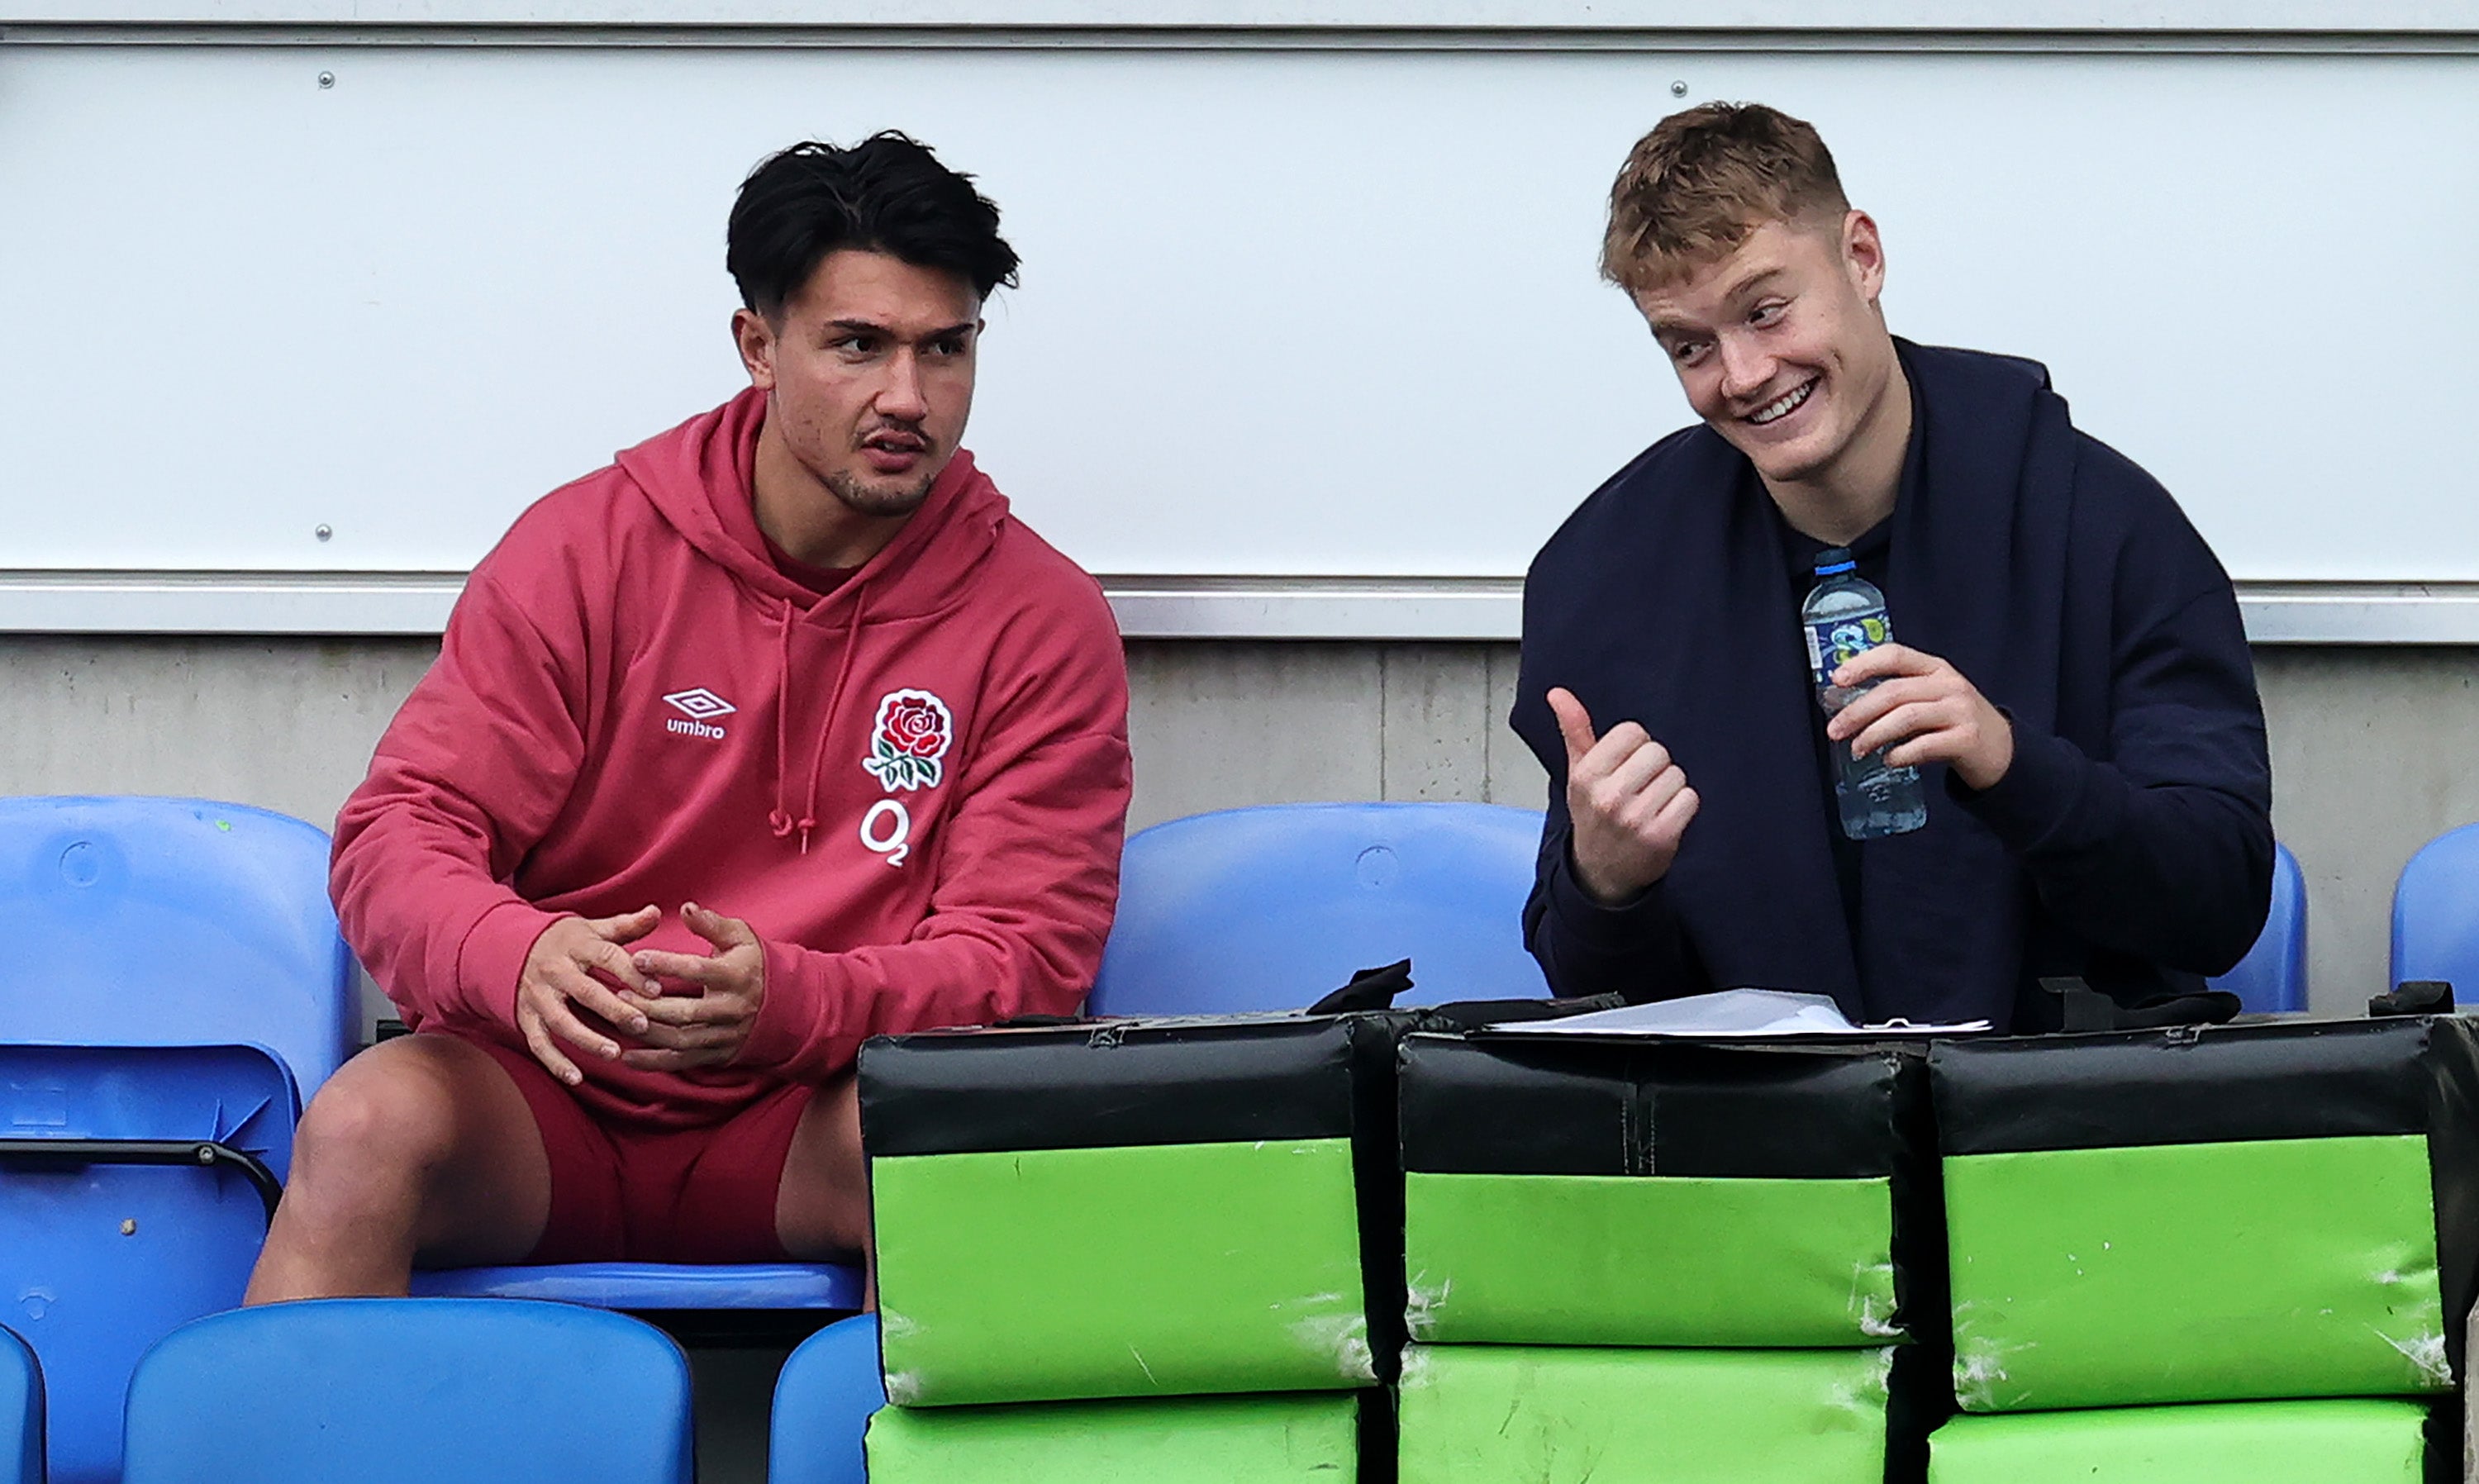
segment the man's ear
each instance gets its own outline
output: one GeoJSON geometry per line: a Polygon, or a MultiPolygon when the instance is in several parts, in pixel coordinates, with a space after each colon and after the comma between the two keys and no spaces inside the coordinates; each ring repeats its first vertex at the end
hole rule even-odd
{"type": "Polygon", "coordinates": [[[1878,300],[1884,283],[1886,267],[1883,247],[1878,226],[1870,216],[1863,211],[1853,209],[1846,214],[1841,224],[1840,255],[1856,290],[1865,300],[1873,304],[1878,300]]]}
{"type": "Polygon", "coordinates": [[[775,329],[765,317],[753,310],[744,308],[734,312],[731,322],[735,346],[754,389],[772,392],[776,379],[773,363],[777,338],[775,329]]]}

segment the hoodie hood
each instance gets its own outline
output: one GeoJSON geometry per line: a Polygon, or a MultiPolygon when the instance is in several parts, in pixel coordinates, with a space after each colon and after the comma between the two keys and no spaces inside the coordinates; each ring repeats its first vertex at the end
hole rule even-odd
{"type": "Polygon", "coordinates": [[[754,455],[769,404],[766,394],[753,387],[719,407],[617,455],[616,464],[661,517],[690,545],[770,606],[782,604],[823,620],[847,601],[875,622],[927,617],[962,601],[970,575],[993,550],[1009,503],[961,448],[938,474],[927,499],[892,540],[833,593],[821,598],[780,573],[767,554],[754,513],[754,455]]]}
{"type": "Polygon", "coordinates": [[[932,617],[965,601],[972,575],[994,550],[1009,503],[960,448],[937,475],[928,496],[896,536],[831,593],[818,596],[782,574],[768,555],[754,512],[754,456],[768,406],[767,395],[753,387],[720,407],[618,455],[615,464],[691,548],[726,571],[775,626],[773,801],[766,823],[777,838],[794,839],[805,856],[817,826],[822,769],[865,627],[932,617]],[[831,687],[813,735],[796,736],[793,717],[803,710],[791,683],[803,628],[839,628],[831,687]]]}

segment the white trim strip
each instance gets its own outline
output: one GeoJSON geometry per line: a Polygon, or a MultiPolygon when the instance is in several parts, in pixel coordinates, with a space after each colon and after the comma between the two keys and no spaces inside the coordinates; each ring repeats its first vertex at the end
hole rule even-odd
{"type": "Polygon", "coordinates": [[[1019,25],[984,27],[884,24],[429,24],[270,22],[112,24],[15,20],[0,14],[0,45],[487,49],[797,49],[1105,52],[1512,53],[1769,55],[2377,56],[2465,56],[2479,50],[2479,12],[2466,24],[2399,27],[2179,29],[1891,29],[1648,27],[1558,28],[1159,25],[1143,28],[1019,25]]]}
{"type": "Polygon", "coordinates": [[[82,633],[438,635],[465,581],[460,574],[225,574],[208,573],[0,572],[0,633],[82,633]]]}
{"type": "Polygon", "coordinates": [[[1508,578],[1445,580],[1339,578],[1103,578],[1123,633],[1129,638],[1470,640],[1512,640],[1521,633],[1521,580],[1508,578]]]}
{"type": "Polygon", "coordinates": [[[2256,645],[2420,644],[2435,645],[2479,645],[2479,583],[2387,584],[2364,583],[2255,583],[2237,582],[2241,612],[2249,638],[2256,645]]]}
{"type": "MultiPolygon", "coordinates": [[[[1936,31],[2006,34],[2072,32],[2268,34],[2468,33],[2479,29],[2466,0],[2019,0],[2000,7],[1981,0],[1604,0],[1589,6],[1536,0],[1430,0],[1416,9],[1394,0],[882,0],[867,9],[869,26],[1015,30],[1057,29],[1202,30],[1568,31],[1936,31]]],[[[0,0],[0,24],[143,26],[751,27],[850,28],[851,20],[823,19],[815,0],[0,0]]]]}
{"type": "MultiPolygon", "coordinates": [[[[464,580],[458,574],[170,574],[0,572],[0,633],[433,635],[441,632],[464,580]]],[[[1102,579],[1125,636],[1134,639],[1453,641],[1510,641],[1521,636],[1520,578],[1215,577],[1106,577],[1102,579]]],[[[2238,583],[2240,604],[2250,640],[2259,645],[2479,645],[2479,583],[2238,583]]]]}

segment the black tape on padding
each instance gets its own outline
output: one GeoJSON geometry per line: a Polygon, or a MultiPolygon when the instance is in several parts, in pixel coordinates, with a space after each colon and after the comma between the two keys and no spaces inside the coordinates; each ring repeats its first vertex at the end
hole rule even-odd
{"type": "Polygon", "coordinates": [[[1424,1173],[1631,1174],[1811,1179],[1892,1177],[1934,1155],[1923,1050],[1917,1046],[1721,1045],[1683,1041],[1511,1035],[1464,1038],[1417,1034],[1402,1043],[1404,1167],[1424,1173]]]}
{"type": "Polygon", "coordinates": [[[873,1157],[904,1155],[1350,1137],[1356,1121],[1352,1078],[1354,1016],[1306,1019],[1105,1021],[1074,1026],[934,1033],[874,1038],[861,1051],[858,1076],[864,1148],[873,1157]]]}

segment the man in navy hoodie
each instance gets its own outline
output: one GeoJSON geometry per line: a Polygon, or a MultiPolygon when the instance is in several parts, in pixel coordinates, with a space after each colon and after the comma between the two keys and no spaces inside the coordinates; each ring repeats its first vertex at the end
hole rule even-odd
{"type": "Polygon", "coordinates": [[[1848,205],[1827,147],[1810,125],[1761,106],[1711,104],[1670,116],[1638,143],[1615,184],[1601,268],[1642,312],[1701,422],[1650,447],[1585,501],[1540,552],[1526,579],[1521,677],[1511,723],[1550,772],[1549,810],[1525,932],[1556,992],[1652,999],[1744,985],[1829,993],[1854,1021],[1990,1019],[2002,1030],[2056,1027],[2059,1012],[2039,981],[2074,977],[2130,1008],[2179,999],[2244,956],[2267,914],[2273,854],[2265,729],[2230,579],[2165,491],[2124,456],[2076,430],[2037,363],[1896,340],[1878,306],[1886,262],[1876,222],[1848,205]],[[1834,683],[1873,689],[1828,720],[1816,703],[1799,621],[1816,555],[1843,546],[1886,598],[1897,639],[1842,665],[1834,683]],[[1832,747],[1920,769],[1930,803],[1925,829],[1859,843],[1843,837],[1832,802],[1832,747]]]}

